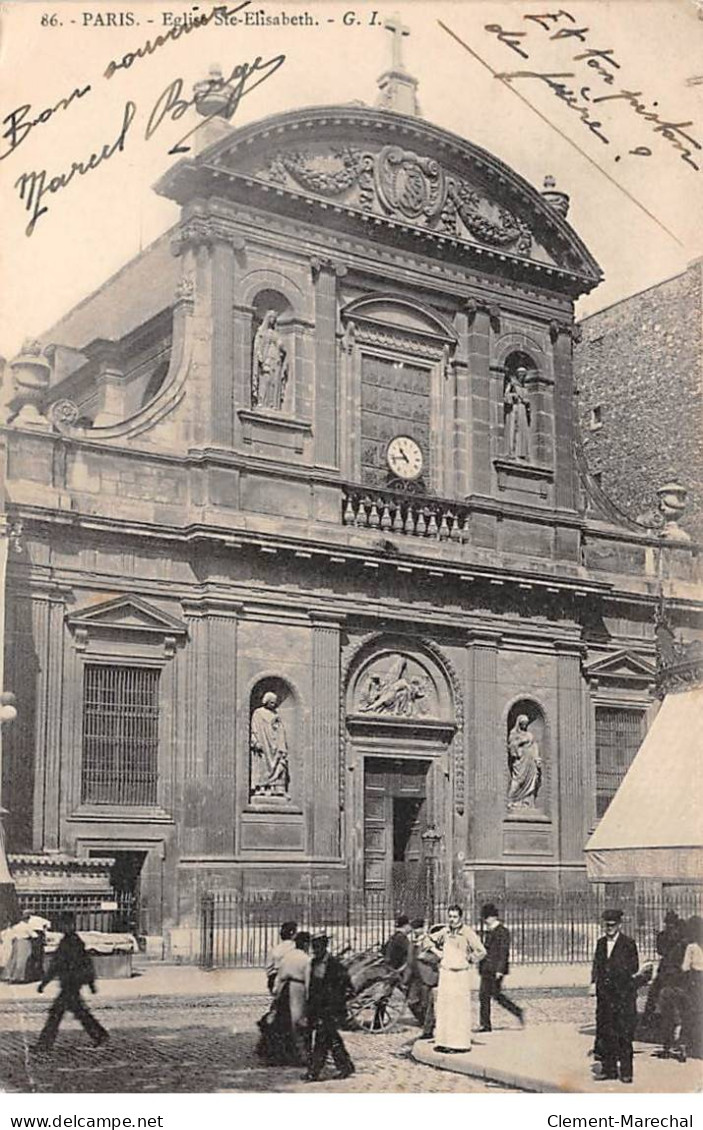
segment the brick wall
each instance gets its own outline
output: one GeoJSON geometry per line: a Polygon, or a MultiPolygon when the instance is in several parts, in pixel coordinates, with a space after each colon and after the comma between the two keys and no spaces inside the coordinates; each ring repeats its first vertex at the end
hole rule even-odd
{"type": "Polygon", "coordinates": [[[703,541],[703,262],[699,260],[680,275],[586,318],[581,324],[584,338],[574,351],[575,372],[580,392],[578,408],[587,458],[592,472],[600,475],[602,487],[619,506],[634,517],[656,505],[655,491],[673,474],[689,491],[689,510],[681,523],[697,541],[703,541]]]}

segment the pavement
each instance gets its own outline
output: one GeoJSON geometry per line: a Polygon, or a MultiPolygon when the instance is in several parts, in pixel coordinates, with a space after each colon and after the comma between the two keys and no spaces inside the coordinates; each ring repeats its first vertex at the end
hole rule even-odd
{"type": "Polygon", "coordinates": [[[562,1023],[528,1024],[525,1029],[495,1028],[491,1033],[476,1033],[473,1038],[471,1052],[445,1053],[436,1051],[432,1041],[417,1040],[413,1046],[412,1057],[424,1065],[529,1092],[552,1093],[691,1093],[703,1090],[703,1062],[695,1059],[683,1064],[675,1060],[664,1060],[657,1057],[657,1048],[651,1044],[635,1042],[633,1084],[596,1080],[591,1069],[594,1062],[590,1055],[595,1033],[594,1026],[562,1023]]]}
{"type": "MultiPolygon", "coordinates": [[[[0,1087],[22,1091],[191,1091],[238,1090],[284,1091],[305,1090],[299,1070],[266,1068],[255,1059],[256,1023],[269,1001],[263,969],[205,971],[196,967],[138,961],[131,979],[99,980],[97,996],[84,996],[113,1037],[104,1049],[92,1049],[73,1020],[64,1024],[53,1058],[38,1064],[28,1051],[58,986],[50,984],[42,997],[34,985],[0,984],[0,1033],[7,1056],[5,1071],[0,1069],[0,1087]]],[[[435,1052],[431,1041],[417,1041],[417,1029],[407,1016],[390,1034],[370,1035],[352,1032],[344,1035],[359,1069],[356,1076],[343,1082],[328,1079],[307,1090],[396,1092],[477,1091],[513,1089],[538,1092],[615,1093],[691,1093],[703,1089],[703,1064],[657,1059],[653,1045],[636,1044],[634,1085],[594,1081],[589,1054],[593,1041],[594,1000],[587,995],[588,967],[529,966],[511,971],[508,991],[525,1009],[527,1025],[523,1031],[494,1005],[494,1032],[475,1035],[471,1053],[449,1054],[435,1052]]]]}
{"type": "MultiPolygon", "coordinates": [[[[264,969],[221,969],[209,971],[195,966],[146,961],[142,959],[135,963],[133,977],[121,979],[99,979],[98,986],[100,996],[108,1000],[125,1000],[148,997],[196,997],[216,995],[228,996],[266,994],[266,977],[264,969]]],[[[509,985],[511,991],[517,989],[539,991],[554,989],[586,989],[590,979],[590,965],[534,965],[515,967],[510,975],[509,985]]],[[[36,984],[13,985],[0,981],[0,1010],[20,1002],[42,1001],[36,991],[36,984]]]]}

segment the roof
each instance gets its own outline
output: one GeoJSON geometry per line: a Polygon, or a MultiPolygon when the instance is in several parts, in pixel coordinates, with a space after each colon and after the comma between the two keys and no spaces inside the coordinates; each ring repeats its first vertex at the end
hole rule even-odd
{"type": "Polygon", "coordinates": [[[594,881],[624,881],[650,878],[664,881],[699,882],[703,879],[703,686],[667,696],[618,790],[586,846],[585,852],[589,878],[594,881]]]}
{"type": "Polygon", "coordinates": [[[173,229],[169,229],[107,280],[94,292],[83,300],[64,317],[42,335],[43,342],[81,349],[97,338],[112,341],[118,340],[173,304],[174,293],[181,270],[180,262],[171,252],[173,229]]]}

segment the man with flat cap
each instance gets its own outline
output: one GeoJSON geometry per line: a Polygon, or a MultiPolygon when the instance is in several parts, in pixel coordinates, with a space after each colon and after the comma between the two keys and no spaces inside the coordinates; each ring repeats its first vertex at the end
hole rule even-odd
{"type": "Polygon", "coordinates": [[[343,964],[328,952],[329,940],[325,934],[312,938],[312,962],[308,1000],[308,1014],[310,1027],[311,1045],[308,1070],[302,1078],[307,1082],[317,1082],[330,1053],[337,1069],[337,1079],[345,1079],[356,1070],[337,1028],[346,1021],[347,1014],[347,1000],[352,991],[349,975],[343,964]]]}
{"type": "Polygon", "coordinates": [[[622,910],[613,908],[603,911],[605,932],[596,945],[591,978],[596,993],[596,1053],[602,1061],[602,1080],[619,1078],[624,1083],[633,1083],[633,1039],[637,1016],[636,1007],[636,975],[639,968],[639,959],[636,941],[621,932],[622,910]]]}

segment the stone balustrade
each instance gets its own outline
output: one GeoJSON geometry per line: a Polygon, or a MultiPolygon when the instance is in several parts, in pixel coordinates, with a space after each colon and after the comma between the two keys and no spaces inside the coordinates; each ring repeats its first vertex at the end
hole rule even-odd
{"type": "Polygon", "coordinates": [[[387,533],[461,543],[469,540],[469,508],[460,504],[413,494],[405,494],[391,490],[345,487],[343,493],[342,516],[344,525],[380,531],[387,533]]]}

